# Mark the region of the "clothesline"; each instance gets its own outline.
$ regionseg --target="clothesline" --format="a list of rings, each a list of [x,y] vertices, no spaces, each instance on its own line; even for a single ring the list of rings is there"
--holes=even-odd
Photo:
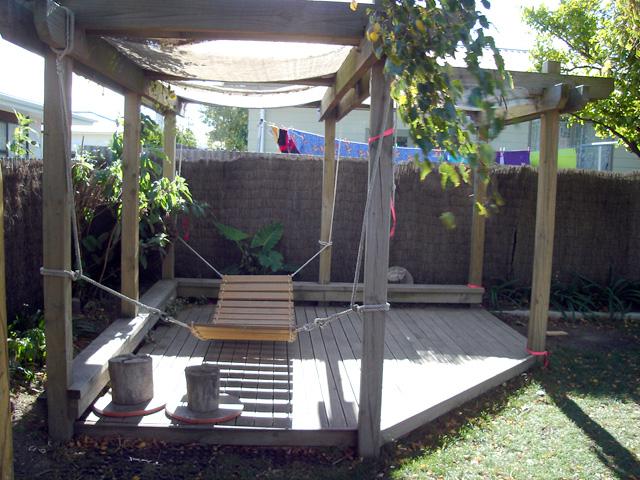
[[[324,156],[324,136],[314,133],[290,127],[285,128],[272,123],[266,123],[271,129],[276,143],[281,153],[303,154]],[[368,158],[368,144],[364,142],[359,142],[343,139],[336,139],[336,149],[343,158],[359,158],[364,159]],[[518,150],[508,151],[503,149],[496,153],[496,163],[506,165],[530,165],[530,150]],[[419,160],[425,159],[423,152],[418,147],[394,147],[393,161],[397,164],[412,162],[417,155]],[[428,157],[432,163],[438,163],[444,161],[455,163],[466,162],[465,158],[457,158],[447,152],[443,152],[439,150],[433,150]]]

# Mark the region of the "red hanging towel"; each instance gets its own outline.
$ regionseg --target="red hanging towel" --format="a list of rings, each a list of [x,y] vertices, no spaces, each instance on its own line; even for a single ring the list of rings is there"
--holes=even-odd
[[[278,138],[277,142],[281,153],[289,153],[298,154],[300,153],[297,148],[295,142],[286,129],[279,129]]]

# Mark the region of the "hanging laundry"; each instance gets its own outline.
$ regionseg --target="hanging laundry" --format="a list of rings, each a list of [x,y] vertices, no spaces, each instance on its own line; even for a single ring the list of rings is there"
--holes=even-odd
[[[289,133],[288,129],[273,127],[272,130],[280,151],[282,153],[286,153],[299,154],[300,152],[297,147],[295,142]]]

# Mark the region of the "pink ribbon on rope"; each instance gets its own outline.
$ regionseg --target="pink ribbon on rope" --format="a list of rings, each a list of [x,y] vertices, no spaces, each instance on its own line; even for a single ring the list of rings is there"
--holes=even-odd
[[[548,351],[535,351],[528,348],[525,350],[531,355],[544,357],[543,368],[547,368],[548,367],[550,362],[549,357],[550,355]]]
[[[397,222],[397,220],[395,208],[395,203],[393,198],[391,198],[390,205],[391,219],[392,217],[392,224],[390,232],[390,238],[393,238],[395,234]]]

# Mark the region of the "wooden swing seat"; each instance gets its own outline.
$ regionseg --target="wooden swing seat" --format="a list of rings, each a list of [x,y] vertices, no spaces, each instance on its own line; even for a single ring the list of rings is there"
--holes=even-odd
[[[199,338],[209,340],[234,340],[279,341],[293,342],[296,338],[293,299],[293,283],[290,275],[224,275],[221,282],[217,305],[209,323],[192,324],[191,328]]]

